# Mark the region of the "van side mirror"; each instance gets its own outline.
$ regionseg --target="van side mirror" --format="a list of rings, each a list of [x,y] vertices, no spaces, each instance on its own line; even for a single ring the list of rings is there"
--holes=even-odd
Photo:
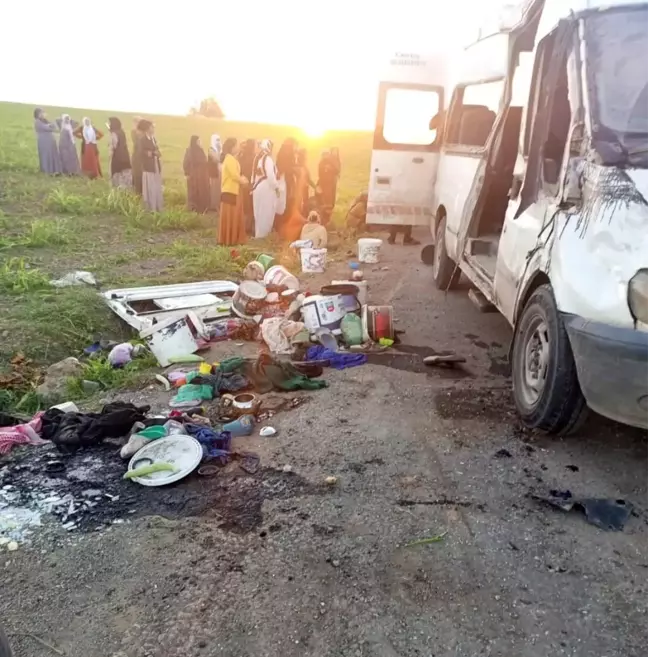
[[[441,122],[441,118],[439,114],[437,114],[431,118],[429,124],[429,131],[438,130]]]

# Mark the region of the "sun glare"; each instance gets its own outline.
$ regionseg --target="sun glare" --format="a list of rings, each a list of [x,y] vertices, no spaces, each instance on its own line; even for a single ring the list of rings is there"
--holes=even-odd
[[[313,122],[304,123],[301,127],[301,129],[305,135],[311,138],[321,138],[327,131],[325,127],[320,124]]]

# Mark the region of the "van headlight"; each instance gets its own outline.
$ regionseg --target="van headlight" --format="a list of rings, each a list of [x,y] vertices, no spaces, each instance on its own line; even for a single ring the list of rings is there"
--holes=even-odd
[[[632,315],[635,320],[648,324],[648,269],[640,269],[633,277],[630,281],[628,287],[628,304]]]

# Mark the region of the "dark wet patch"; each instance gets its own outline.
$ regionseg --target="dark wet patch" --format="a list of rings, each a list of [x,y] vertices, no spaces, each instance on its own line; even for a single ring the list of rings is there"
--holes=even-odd
[[[454,353],[450,351],[438,351],[432,348],[409,345],[400,345],[386,352],[367,355],[369,363],[403,371],[425,374],[430,377],[457,380],[473,376],[470,372],[460,366],[452,367],[431,367],[424,364],[423,359],[429,356],[448,355]]]
[[[324,484],[314,484],[296,474],[270,468],[261,468],[252,476],[242,472],[234,462],[212,477],[200,477],[195,473],[174,484],[161,487],[147,487],[122,479],[127,465],[119,456],[114,446],[103,445],[64,456],[50,447],[34,448],[8,460],[0,471],[0,488],[8,485],[16,496],[13,506],[32,508],[36,497],[56,496],[63,498],[70,497],[80,509],[68,518],[59,513],[50,517],[63,521],[75,521],[74,531],[91,531],[119,520],[154,515],[175,518],[190,516],[216,517],[221,520],[220,527],[226,531],[245,532],[253,530],[263,523],[262,507],[265,500],[272,499],[285,500],[302,496],[327,494],[332,490]],[[48,472],[45,465],[54,458],[64,463],[62,471]]]
[[[436,410],[439,416],[445,419],[494,419],[505,421],[514,417],[514,411],[511,390],[507,389],[456,389],[438,393],[434,398]]]

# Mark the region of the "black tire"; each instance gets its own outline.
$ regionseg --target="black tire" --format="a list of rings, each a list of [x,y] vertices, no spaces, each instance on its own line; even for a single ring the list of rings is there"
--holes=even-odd
[[[514,397],[517,411],[522,421],[527,427],[553,434],[565,435],[574,432],[586,418],[587,407],[579,385],[573,354],[563,322],[558,312],[551,287],[546,284],[537,288],[527,302],[515,327],[512,357],[512,376]]]
[[[459,281],[461,274],[460,270],[452,259],[448,255],[445,243],[446,221],[444,217],[438,224],[435,236],[435,244],[433,265],[433,276],[436,288],[440,290],[446,290],[455,288]]]
[[[12,657],[13,653],[12,652],[7,638],[1,626],[0,627],[0,657]]]

